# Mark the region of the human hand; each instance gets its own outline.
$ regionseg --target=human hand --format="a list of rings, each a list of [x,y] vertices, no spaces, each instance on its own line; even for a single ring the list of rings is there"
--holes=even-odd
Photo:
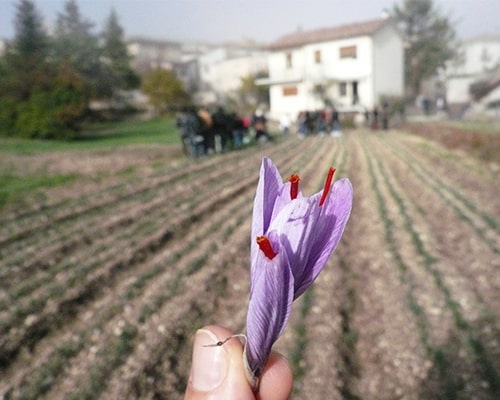
[[[266,365],[260,378],[259,392],[254,394],[246,377],[243,365],[243,347],[239,340],[229,340],[224,345],[212,347],[213,345],[233,335],[231,331],[218,326],[207,326],[197,331],[194,342],[193,349],[192,366],[184,400],[285,400],[289,398],[292,388],[293,378],[291,369],[286,359],[277,353],[272,353]]]

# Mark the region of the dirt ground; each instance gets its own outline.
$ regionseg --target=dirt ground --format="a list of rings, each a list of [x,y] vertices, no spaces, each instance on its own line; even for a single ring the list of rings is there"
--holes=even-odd
[[[303,194],[309,195],[321,189],[330,164],[337,168],[337,178],[348,176],[356,192],[351,218],[336,252],[309,291],[295,302],[289,326],[274,348],[287,356],[294,370],[294,399],[500,399],[500,249],[498,153],[486,160],[466,146],[450,146],[420,126],[412,135],[406,130],[346,132],[340,139],[328,136],[283,139],[266,145],[195,160],[181,159],[176,148],[139,146],[114,151],[32,154],[1,161],[13,169],[26,165],[53,173],[77,173],[80,179],[40,191],[0,210],[0,399],[182,399],[188,377],[193,335],[197,328],[210,323],[226,326],[236,332],[244,332],[249,280],[249,248],[252,205],[262,156],[270,156],[285,176],[300,173]]]

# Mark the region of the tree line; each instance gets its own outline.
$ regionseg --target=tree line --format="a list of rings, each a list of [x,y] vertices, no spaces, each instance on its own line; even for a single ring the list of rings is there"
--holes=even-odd
[[[89,118],[89,99],[111,100],[121,90],[133,88],[139,86],[139,78],[130,67],[130,58],[127,51],[123,30],[119,23],[116,12],[112,9],[100,33],[93,33],[94,24],[83,17],[75,0],[69,0],[65,3],[63,11],[58,14],[53,34],[49,34],[43,26],[43,19],[32,0],[18,0],[14,22],[15,34],[12,40],[8,42],[5,54],[0,59],[0,134],[5,135],[32,138],[73,138],[78,135],[82,123]]]
[[[174,104],[181,106],[191,103],[189,95],[173,71],[159,70],[149,70],[140,77],[132,70],[123,31],[113,8],[99,33],[94,33],[94,24],[82,16],[75,0],[67,0],[62,11],[58,14],[54,30],[49,34],[43,25],[43,18],[36,8],[33,0],[18,0],[14,19],[15,35],[7,44],[6,52],[0,59],[0,135],[33,138],[71,139],[79,135],[84,122],[103,116],[90,109],[90,100],[104,100],[110,104],[125,90],[141,87],[158,115],[168,112]],[[405,76],[408,92],[412,97],[418,95],[423,81],[445,67],[446,62],[457,55],[457,42],[453,25],[448,16],[444,16],[431,0],[401,0],[400,4],[394,4],[391,14],[405,42]],[[267,99],[263,92],[268,88],[255,86],[255,76],[250,76],[242,79],[238,94],[242,104],[252,99]]]

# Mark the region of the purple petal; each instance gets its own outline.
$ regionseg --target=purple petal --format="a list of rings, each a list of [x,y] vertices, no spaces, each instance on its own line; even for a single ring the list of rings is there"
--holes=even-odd
[[[342,179],[335,182],[323,206],[319,208],[319,213],[315,215],[314,228],[311,235],[308,239],[308,245],[309,251],[306,259],[299,260],[299,262],[305,262],[305,267],[301,269],[302,273],[300,276],[293,274],[296,281],[295,288],[295,299],[299,296],[311,285],[323,268],[339,242],[344,230],[351,212],[353,197],[353,191],[351,183],[348,179]],[[312,196],[313,201],[319,201],[321,193]]]
[[[283,185],[279,172],[272,162],[269,158],[263,158],[260,171],[260,175],[254,202],[252,224],[252,237],[255,237],[264,234],[269,226],[271,221],[274,205]]]
[[[281,190],[282,184],[281,178],[277,169],[269,158],[263,158],[260,170],[260,175],[257,188],[253,209],[251,236],[251,265],[253,266],[258,253],[259,249],[255,241],[256,237],[262,235],[266,234],[272,217],[275,202]]]
[[[261,251],[256,258],[258,272],[252,281],[251,295],[248,308],[247,319],[247,340],[245,352],[247,359],[247,363],[254,376],[258,377],[269,356],[273,344],[284,330],[290,314],[293,297],[293,277],[285,252],[280,252],[270,261]]]
[[[290,191],[291,184],[288,182],[283,183],[281,176],[277,168],[269,158],[264,157],[262,161],[256,195],[254,201],[252,224],[252,238],[262,235],[267,233],[269,227],[272,220],[281,210],[285,206],[291,202]],[[301,198],[302,194],[299,189],[297,198]]]
[[[342,179],[334,184],[323,206],[319,207],[320,192],[309,198],[301,198],[289,203],[272,221],[270,229],[277,232],[281,244],[288,255],[295,282],[295,290],[294,299],[299,296],[310,286],[326,263],[339,241],[348,219],[352,203],[352,187],[348,179]]]

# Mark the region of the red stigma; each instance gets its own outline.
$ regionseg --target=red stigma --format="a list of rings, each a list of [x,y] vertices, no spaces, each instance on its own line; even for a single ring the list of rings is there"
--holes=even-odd
[[[298,194],[298,186],[300,179],[300,178],[298,174],[292,174],[288,179],[288,180],[291,184],[290,191],[290,196],[292,200],[297,198]]]
[[[326,200],[328,193],[329,193],[334,174],[336,170],[335,168],[331,167],[330,167],[325,183],[321,199],[320,198],[319,206],[322,206]]]
[[[277,255],[272,248],[271,244],[269,240],[266,236],[258,236],[256,239],[257,243],[264,254],[267,258],[271,260]]]

